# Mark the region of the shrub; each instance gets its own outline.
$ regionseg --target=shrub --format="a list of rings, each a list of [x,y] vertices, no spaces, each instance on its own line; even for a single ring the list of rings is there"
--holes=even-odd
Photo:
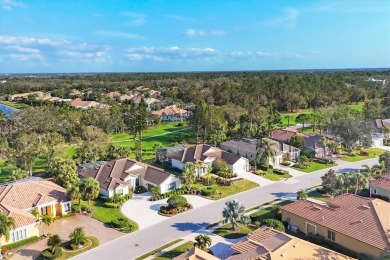
[[[134,193],[138,194],[147,192],[146,188],[142,186],[137,186],[134,191]]]
[[[111,223],[114,228],[124,229],[130,227],[131,225],[129,224],[129,220],[125,218],[119,218],[117,219],[112,221]]]
[[[312,161],[314,161],[321,164],[332,164],[335,162],[331,159],[321,158],[316,158]]]
[[[212,165],[212,169],[213,173],[218,173],[218,172],[227,168],[228,168],[227,163],[225,160],[217,158],[218,159],[215,159]]]
[[[42,255],[43,259],[52,260],[56,259],[60,257],[62,253],[62,249],[60,247],[56,247],[54,251],[54,253],[52,253],[50,249],[46,249],[42,252],[41,257]]]
[[[184,123],[180,122],[178,124],[177,122],[177,127],[185,126],[184,125]]]
[[[119,204],[110,202],[105,202],[104,205],[105,207],[110,208],[119,208]]]
[[[202,190],[202,195],[205,196],[210,196],[215,194],[216,192],[216,188],[214,187],[207,187],[203,189]]]
[[[169,198],[167,202],[170,207],[175,208],[186,206],[187,202],[186,198],[180,195],[173,195],[173,196]]]
[[[288,174],[288,171],[280,169],[273,169],[273,173],[280,175],[283,175]]]
[[[273,228],[282,232],[285,232],[285,227],[281,221],[273,219],[267,219],[263,220],[263,223],[267,226]]]
[[[361,150],[360,153],[361,156],[369,156],[369,152],[367,151]]]
[[[326,194],[326,191],[322,188],[316,188],[316,191],[321,194]]]
[[[8,244],[5,246],[1,247],[1,251],[2,250],[5,248],[9,249],[7,250],[12,250],[19,247],[33,243],[39,240],[37,236],[34,236],[26,239],[25,239],[9,244]]]
[[[290,164],[290,162],[288,161],[284,161],[280,164],[284,166],[289,166]]]
[[[255,174],[258,175],[263,176],[264,175],[264,171],[262,170],[256,170]]]

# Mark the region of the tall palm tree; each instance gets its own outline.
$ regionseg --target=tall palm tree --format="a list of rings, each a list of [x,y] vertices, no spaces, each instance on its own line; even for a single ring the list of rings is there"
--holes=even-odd
[[[200,249],[205,251],[212,243],[212,239],[207,235],[202,235],[202,234],[195,237],[195,241],[194,246]]]
[[[182,172],[181,179],[182,179],[184,184],[191,188],[191,185],[195,182],[196,178],[196,168],[194,163],[189,162],[185,164]]]
[[[40,220],[44,225],[43,231],[43,235],[45,236],[47,235],[49,226],[54,222],[54,218],[52,216],[44,215],[43,215]]]
[[[376,174],[378,170],[375,165],[371,167],[370,167],[367,165],[362,165],[362,168],[366,169],[365,170],[364,175],[369,178],[369,181],[370,183],[372,179],[372,175]]]
[[[56,247],[61,244],[61,239],[59,235],[58,234],[54,234],[52,235],[48,238],[47,245],[48,246],[51,248],[51,252],[54,253]]]
[[[355,195],[356,195],[358,191],[362,188],[366,187],[367,186],[369,182],[369,178],[360,172],[353,175],[353,182],[355,186]]]
[[[265,163],[267,167],[267,172],[269,169],[269,160],[270,160],[274,163],[275,163],[276,151],[273,146],[276,144],[274,142],[273,144],[270,140],[262,138],[257,144],[256,147],[256,154],[255,163],[259,162],[263,162]]]
[[[10,230],[16,228],[15,220],[11,217],[9,217],[0,212],[0,243],[1,243],[1,239],[4,235],[5,239],[5,241],[9,241],[10,237]],[[1,255],[0,253],[0,257],[1,259]],[[1,247],[1,244],[0,245]]]
[[[245,209],[243,205],[237,200],[230,200],[225,203],[226,207],[222,210],[223,222],[224,224],[229,223],[231,224],[233,230],[237,230],[238,226],[238,223],[242,222],[244,219]]]
[[[90,178],[86,178],[88,179],[84,179],[81,185],[82,189],[81,188],[83,197],[86,200],[88,200],[88,205],[90,213],[91,211],[91,200],[92,200],[96,199],[99,195],[100,187],[99,182],[94,179]]]
[[[300,200],[306,199],[308,196],[308,194],[304,191],[306,190],[302,190],[302,189],[298,191],[297,194],[297,199]]]
[[[78,201],[79,208],[80,214],[81,212],[81,205],[82,193],[79,185],[72,185],[67,191],[67,196],[73,201]]]
[[[326,154],[326,148],[328,144],[329,143],[327,138],[323,137],[321,137],[318,142],[318,144],[322,146],[323,150],[323,152],[322,157],[324,158]]]
[[[346,193],[350,192],[349,191],[349,187],[353,184],[354,178],[352,174],[348,172],[349,173],[346,173],[340,176],[344,177],[343,178],[344,188],[346,189]]]

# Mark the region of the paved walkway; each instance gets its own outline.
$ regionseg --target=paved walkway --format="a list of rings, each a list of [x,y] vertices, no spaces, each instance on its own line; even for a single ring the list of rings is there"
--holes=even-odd
[[[134,194],[132,199],[126,202],[121,208],[122,213],[134,221],[139,224],[139,229],[143,229],[150,226],[157,224],[163,221],[168,219],[169,217],[162,216],[158,214],[160,207],[167,204],[167,199],[156,201],[148,201],[147,199],[153,195],[149,193],[138,194]],[[194,209],[204,206],[213,202],[212,200],[209,200],[197,195],[184,195],[188,202],[193,205]]]
[[[104,244],[110,241],[125,235],[125,234],[109,227],[107,227],[101,222],[90,217],[82,215],[78,215],[74,216],[57,220],[49,226],[48,232],[52,234],[58,234],[61,238],[63,242],[69,240],[69,234],[77,227],[84,227],[85,234],[88,236],[94,236],[98,238],[100,245]],[[40,255],[43,250],[47,248],[47,237],[37,242],[22,248],[14,252],[14,256],[12,258],[16,260],[34,259]],[[41,223],[40,229],[42,229],[42,225]]]

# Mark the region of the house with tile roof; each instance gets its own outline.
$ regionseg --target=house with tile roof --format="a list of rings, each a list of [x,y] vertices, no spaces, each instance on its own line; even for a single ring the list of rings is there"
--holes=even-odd
[[[159,110],[151,112],[155,115],[160,116],[162,121],[182,121],[187,119],[189,115],[188,111],[184,109],[180,108],[175,105],[171,105]]]
[[[98,181],[100,185],[100,194],[110,198],[116,194],[126,195],[131,191],[135,190],[136,186],[143,186],[148,190],[159,185],[161,194],[181,187],[181,180],[177,177],[159,168],[130,159],[126,158],[122,158],[109,161],[102,165],[94,165],[90,168],[86,167],[79,172],[80,178],[92,178]]]
[[[354,259],[331,250],[309,242],[289,235],[265,226],[263,226],[250,233],[245,239],[235,244],[231,247],[235,253],[226,259],[231,260],[251,260],[256,259],[260,260],[283,259],[289,260],[304,259],[334,259],[345,260]]]
[[[0,185],[0,212],[9,217],[11,217],[15,220],[16,228],[10,231],[10,240],[6,242],[3,236],[1,239],[1,245],[12,243],[34,236],[39,236],[39,223],[36,217],[31,213],[35,208],[41,215],[58,216],[66,215],[71,212],[71,208],[72,202],[67,198],[65,189],[58,185],[52,182],[43,180],[39,178],[28,178]]]
[[[225,161],[230,169],[235,173],[243,171],[248,171],[250,166],[249,164],[249,160],[236,154],[230,153],[209,145],[203,144],[198,145],[177,150],[169,155],[168,158],[171,162],[172,167],[182,170],[186,162],[199,163],[203,166],[198,168],[197,169],[197,176],[200,177],[208,173],[208,169],[211,168],[215,159],[221,159]]]
[[[352,194],[344,194],[338,196],[324,204],[320,204],[307,200],[300,200],[290,204],[281,207],[282,213],[282,220],[288,222],[290,228],[297,229],[307,235],[311,234],[320,236],[331,243],[335,243],[358,254],[363,254],[372,259],[378,259],[383,252],[390,252],[390,203],[380,199],[362,197]]]
[[[93,108],[106,109],[110,107],[110,106],[96,102],[97,101],[84,101],[79,98],[76,98],[70,102],[70,105],[75,108],[84,109]]]
[[[233,153],[246,158],[251,161],[254,161],[256,157],[258,143],[261,141],[258,139],[254,139],[244,138],[242,139],[235,139],[223,142],[220,145],[221,149],[225,151]],[[276,154],[275,161],[270,159],[269,164],[275,167],[280,165],[283,161],[285,157],[289,160],[295,160],[299,156],[300,152],[298,148],[291,146],[282,142],[267,138],[263,139],[270,141],[274,150]]]
[[[370,194],[374,196],[377,196],[386,197],[388,201],[390,198],[390,173],[383,173],[380,178],[373,180],[370,183]]]

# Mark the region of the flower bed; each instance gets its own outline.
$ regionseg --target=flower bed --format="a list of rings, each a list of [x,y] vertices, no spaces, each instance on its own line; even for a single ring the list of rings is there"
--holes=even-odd
[[[171,197],[171,196],[176,195],[196,195],[200,190],[196,188],[193,187],[189,188],[184,187],[177,189],[163,194],[152,196],[154,197],[149,198],[149,201],[155,201],[160,200]]]

